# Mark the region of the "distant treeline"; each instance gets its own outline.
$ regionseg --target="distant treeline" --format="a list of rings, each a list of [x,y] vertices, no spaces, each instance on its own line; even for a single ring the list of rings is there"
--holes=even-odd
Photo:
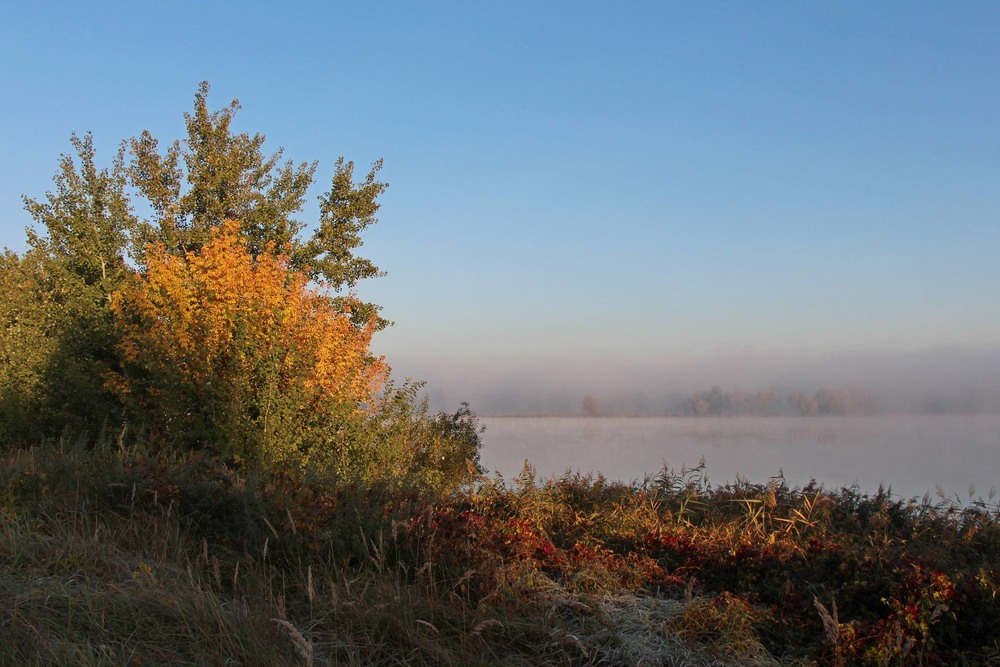
[[[716,386],[709,390],[697,392],[682,400],[673,413],[688,416],[807,416],[830,415],[866,415],[876,413],[878,406],[869,391],[854,387],[828,388],[823,386],[812,395],[795,392],[784,395],[775,391],[753,392],[732,391],[726,392]]]
[[[763,391],[726,390],[719,386],[692,392],[652,391],[647,390],[629,391],[593,391],[583,396],[569,391],[548,392],[530,389],[512,389],[481,394],[476,400],[486,415],[536,417],[548,416],[671,417],[765,416],[770,417],[827,416],[859,416],[879,414],[920,414],[941,415],[1000,414],[1000,391],[986,387],[942,387],[933,389],[905,388],[876,390],[858,385],[828,385],[812,391],[794,387],[771,388]]]
[[[673,394],[656,401],[647,396],[629,398],[620,396],[603,399],[591,394],[585,396],[580,405],[584,416],[686,416],[705,417],[728,416],[782,416],[871,415],[882,411],[878,402],[867,389],[852,386],[832,388],[823,386],[810,395],[796,391],[725,391],[718,385],[710,389],[697,391],[691,394]]]

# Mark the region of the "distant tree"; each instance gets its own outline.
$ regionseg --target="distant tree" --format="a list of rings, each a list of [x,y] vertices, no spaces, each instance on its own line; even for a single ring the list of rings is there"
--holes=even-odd
[[[753,395],[753,413],[758,415],[767,416],[774,416],[780,413],[782,399],[780,395],[774,392],[760,392]]]
[[[842,393],[827,387],[822,387],[815,393],[815,399],[819,415],[843,415],[847,414],[847,406]]]
[[[819,414],[819,407],[815,398],[797,392],[788,396],[787,402],[793,414],[800,416],[814,416]]]
[[[714,386],[710,391],[700,391],[690,396],[682,402],[682,412],[697,416],[719,416],[731,413],[731,405],[730,396],[724,393],[719,386]]]
[[[587,394],[583,400],[583,410],[585,416],[592,417],[599,416],[600,413],[598,401],[593,395]]]
[[[706,399],[710,406],[709,411],[711,415],[721,415],[729,413],[730,409],[730,404],[729,397],[723,392],[719,386],[713,386],[707,395]]]
[[[873,414],[876,410],[875,401],[869,392],[861,387],[848,387],[835,388],[823,387],[816,392],[815,397],[819,414],[836,415],[862,415]]]

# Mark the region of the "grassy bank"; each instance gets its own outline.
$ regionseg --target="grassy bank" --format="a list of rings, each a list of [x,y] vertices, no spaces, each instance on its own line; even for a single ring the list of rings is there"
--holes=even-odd
[[[88,446],[62,442],[6,453],[0,461],[0,660],[1,664],[486,665],[1000,664],[1000,522],[997,505],[915,502],[850,489],[790,488],[781,483],[708,487],[695,471],[664,471],[642,484],[624,485],[586,476],[536,481],[529,470],[511,485],[483,479],[473,488],[441,498],[403,489],[336,485],[290,471],[244,474],[213,458],[192,455],[148,456],[110,441]]]

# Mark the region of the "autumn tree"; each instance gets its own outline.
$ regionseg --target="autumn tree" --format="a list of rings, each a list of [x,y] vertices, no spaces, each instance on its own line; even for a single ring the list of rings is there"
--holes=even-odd
[[[286,462],[307,463],[312,449],[320,447],[340,422],[350,420],[371,403],[388,372],[382,360],[371,357],[368,348],[376,320],[360,328],[350,322],[350,300],[335,305],[320,289],[309,286],[309,277],[293,267],[290,257],[267,244],[256,255],[237,221],[228,221],[209,232],[207,243],[177,256],[160,243],[149,247],[143,272],[115,297],[112,307],[120,335],[121,373],[109,373],[108,382],[124,400],[131,418],[154,436],[187,448],[205,448],[257,464]]]
[[[28,250],[20,256],[8,251],[0,265],[4,289],[0,338],[0,439],[25,442],[45,434],[94,432],[109,422],[120,423],[122,406],[101,380],[110,371],[120,370],[110,298],[133,273],[146,271],[146,246],[157,243],[161,253],[182,257],[201,248],[228,219],[241,219],[240,234],[251,257],[282,253],[289,267],[330,288],[329,306],[348,317],[358,331],[387,326],[376,305],[359,301],[351,292],[360,280],[382,275],[373,262],[357,255],[365,228],[377,221],[378,199],[387,186],[376,179],[382,163],[377,161],[361,182],[354,181],[354,164],[341,158],[335,161],[330,189],[320,196],[320,213],[311,234],[304,234],[306,224],[297,218],[319,164],[282,161],[282,150],[266,153],[264,135],[235,132],[232,125],[240,104],[235,100],[220,111],[210,111],[208,104],[209,85],[203,82],[196,92],[193,112],[186,114],[186,137],[162,149],[149,131],[122,143],[109,168],[99,168],[92,136],[71,137],[72,153],[61,157],[52,190],[40,199],[25,198],[25,205],[36,226],[28,231]],[[31,420],[4,416],[5,405],[10,415],[32,414]]]
[[[231,125],[240,105],[236,99],[220,111],[210,112],[207,101],[210,86],[204,81],[196,92],[193,112],[185,114],[187,137],[161,151],[159,141],[146,131],[128,143],[133,159],[128,171],[132,183],[149,204],[153,218],[142,222],[135,240],[139,249],[149,242],[160,242],[167,252],[178,254],[197,249],[211,237],[211,231],[229,219],[241,220],[241,233],[251,254],[257,255],[271,248],[286,253],[291,267],[327,284],[332,291],[352,290],[360,280],[383,275],[370,260],[356,256],[364,229],[377,221],[378,198],[388,186],[376,179],[383,162],[377,161],[361,182],[354,182],[354,163],[340,158],[336,161],[330,189],[320,197],[320,217],[314,232],[307,238],[300,237],[305,225],[295,217],[301,211],[307,191],[313,183],[318,163],[282,162],[283,148],[269,155],[264,150],[265,137],[261,134],[235,133]],[[379,310],[378,306],[349,299],[354,323],[363,327]],[[388,322],[380,318],[376,327],[382,329]]]
[[[251,467],[285,465],[329,473],[352,482],[378,482],[448,491],[480,473],[481,426],[466,404],[454,413],[428,414],[427,402],[416,397],[421,384],[387,385],[388,365],[368,352],[376,322],[374,315],[364,328],[351,322],[349,294],[337,303],[293,266],[290,257],[268,248],[255,256],[237,222],[229,221],[212,231],[207,244],[178,256],[159,244],[147,250],[146,269],[115,296],[112,306],[120,336],[121,371],[108,373],[107,382],[122,399],[132,423],[157,445],[210,451]]]
[[[193,112],[186,114],[186,137],[163,148],[148,131],[122,144],[109,168],[98,168],[92,136],[70,138],[75,154],[62,156],[52,190],[42,200],[24,199],[36,226],[28,231],[28,252],[0,254],[0,447],[51,435],[92,436],[104,425],[144,437],[147,445],[207,450],[250,465],[293,464],[345,475],[353,481],[378,479],[439,490],[455,488],[477,473],[482,427],[466,405],[454,413],[429,414],[426,401],[416,400],[420,383],[391,384],[386,364],[368,351],[372,333],[387,325],[376,305],[359,301],[353,290],[359,282],[382,274],[371,261],[357,255],[364,230],[374,222],[386,184],[377,180],[380,160],[357,182],[353,162],[336,159],[330,189],[320,196],[319,217],[308,235],[299,215],[318,164],[282,161],[282,150],[266,153],[264,136],[233,131],[237,100],[217,112],[208,109],[208,84],[202,83],[196,94]]]

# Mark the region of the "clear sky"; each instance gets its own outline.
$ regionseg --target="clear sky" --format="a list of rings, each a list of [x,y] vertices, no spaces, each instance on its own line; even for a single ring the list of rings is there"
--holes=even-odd
[[[364,166],[382,156],[390,188],[362,252],[390,274],[359,290],[398,324],[375,341],[400,374],[422,376],[443,390],[482,395],[491,384],[553,383],[558,376],[582,389],[608,382],[670,382],[671,373],[701,364],[718,383],[750,360],[776,377],[796,359],[854,353],[910,354],[931,348],[991,351],[1000,348],[1000,2],[354,2],[40,2],[11,3],[0,26],[0,245],[22,250],[27,223],[19,196],[43,197],[71,133],[93,131],[101,162],[109,162],[119,141],[147,128],[164,141],[180,137],[198,82],[209,80],[214,109],[238,96],[243,105],[236,129],[267,134],[269,146],[297,161],[320,160],[315,195],[323,192],[339,154]],[[316,220],[312,203],[302,219]]]

